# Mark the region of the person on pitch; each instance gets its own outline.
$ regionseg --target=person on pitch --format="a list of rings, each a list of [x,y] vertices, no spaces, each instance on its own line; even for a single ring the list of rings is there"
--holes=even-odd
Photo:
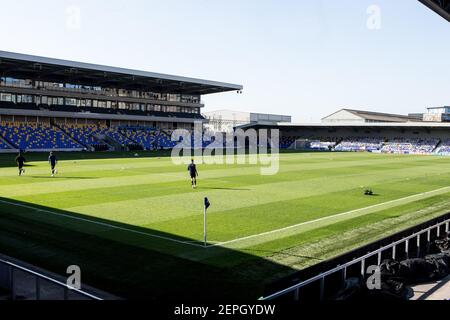
[[[48,160],[51,167],[51,176],[54,177],[57,172],[56,168],[57,160],[56,156],[52,153],[54,152],[50,152]]]
[[[194,190],[197,186],[197,182],[198,172],[196,166],[193,159],[192,158],[191,163],[188,167],[188,170],[190,174],[192,187]]]
[[[22,152],[20,152],[16,158],[15,160],[18,167],[19,172],[19,176],[21,176],[24,172],[25,174],[25,169],[23,168],[26,161],[26,160],[22,154]]]

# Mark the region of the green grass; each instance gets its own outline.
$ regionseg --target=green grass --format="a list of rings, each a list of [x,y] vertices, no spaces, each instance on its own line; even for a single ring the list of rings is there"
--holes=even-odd
[[[448,158],[344,153],[287,153],[281,155],[280,172],[273,176],[261,176],[257,165],[199,165],[199,188],[192,191],[185,166],[174,166],[167,154],[143,153],[138,159],[126,153],[61,154],[58,177],[51,179],[44,155],[30,155],[25,177],[18,177],[11,155],[0,155],[0,252],[22,259],[63,275],[66,266],[76,264],[82,267],[85,282],[125,297],[166,299],[207,297],[211,299],[226,297],[242,299],[255,299],[261,295],[266,285],[300,269],[447,212],[450,204],[450,162]],[[208,213],[209,248],[201,248],[203,229],[203,197],[208,197],[212,205]],[[376,193],[373,197],[364,196],[364,189],[369,187]]]

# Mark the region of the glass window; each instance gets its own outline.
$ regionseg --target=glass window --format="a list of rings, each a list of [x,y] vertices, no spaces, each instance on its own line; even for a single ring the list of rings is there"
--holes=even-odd
[[[66,98],[66,105],[73,106],[78,106],[79,101],[76,99],[70,98]]]
[[[12,102],[12,99],[11,94],[3,93],[1,94],[0,95],[0,100],[6,102]]]

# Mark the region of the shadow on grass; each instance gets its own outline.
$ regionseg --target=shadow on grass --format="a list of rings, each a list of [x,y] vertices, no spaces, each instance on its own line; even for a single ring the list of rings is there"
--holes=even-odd
[[[201,242],[175,235],[107,220],[4,198],[0,198],[0,252],[47,270],[63,275],[69,265],[80,265],[85,283],[124,298],[163,301],[221,301],[225,299],[236,301],[254,301],[262,296],[268,283],[273,276],[290,275],[294,270],[259,257],[242,252],[220,247],[204,248]]]

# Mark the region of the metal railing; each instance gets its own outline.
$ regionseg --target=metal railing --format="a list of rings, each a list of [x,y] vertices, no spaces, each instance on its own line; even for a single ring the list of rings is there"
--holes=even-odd
[[[363,278],[366,274],[366,261],[370,258],[377,256],[378,260],[378,266],[380,266],[382,262],[383,253],[388,250],[392,250],[391,255],[394,260],[397,258],[397,249],[400,245],[404,245],[405,254],[409,257],[410,249],[410,242],[416,240],[417,247],[417,257],[420,253],[421,245],[421,236],[425,234],[427,235],[426,240],[427,244],[431,244],[431,233],[435,228],[438,239],[441,235],[441,227],[445,224],[445,232],[448,233],[449,231],[450,218],[444,221],[422,230],[407,237],[401,239],[379,249],[362,256],[328,271],[323,273],[285,289],[265,297],[260,298],[261,301],[267,301],[282,297],[293,293],[295,302],[300,300],[300,289],[301,289],[315,282],[320,282],[320,291],[319,295],[320,300],[324,300],[325,284],[325,279],[340,272],[342,273],[342,282],[344,283],[347,279],[347,270],[348,268],[357,264],[361,264],[361,275]]]
[[[6,267],[8,271],[9,288],[5,288],[10,290],[10,298],[13,300],[17,300],[16,275],[16,271],[20,271],[30,276],[34,277],[34,281],[35,297],[36,300],[42,300],[42,291],[41,289],[42,285],[42,281],[46,281],[51,284],[63,289],[62,299],[51,299],[54,300],[70,300],[70,293],[74,293],[85,299],[92,300],[104,300],[99,297],[79,289],[74,288],[62,282],[48,276],[42,274],[8,261],[0,259],[0,266]]]

